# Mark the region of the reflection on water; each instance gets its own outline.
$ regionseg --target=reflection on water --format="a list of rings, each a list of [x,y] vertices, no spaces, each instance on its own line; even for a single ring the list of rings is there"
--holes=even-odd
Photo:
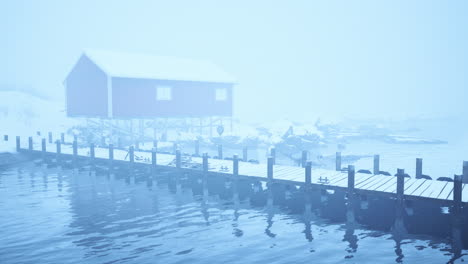
[[[453,229],[453,239],[443,240],[422,236],[412,236],[405,231],[403,213],[389,233],[367,230],[356,222],[356,208],[360,206],[359,198],[354,195],[348,195],[346,201],[346,220],[342,223],[332,223],[317,216],[324,206],[315,204],[306,194],[302,213],[290,214],[288,206],[275,204],[274,188],[263,188],[261,184],[254,184],[250,195],[242,194],[236,181],[220,184],[234,193],[225,197],[215,190],[208,190],[210,184],[204,176],[186,175],[158,174],[157,181],[151,181],[138,171],[133,175],[118,174],[110,175],[81,170],[49,169],[26,162],[17,168],[4,169],[0,174],[0,209],[3,213],[0,219],[0,263],[112,263],[287,263],[302,262],[337,263],[347,262],[354,263],[443,263],[460,261],[468,251],[460,249],[460,230]],[[289,199],[296,194],[303,197],[299,190],[286,190],[294,194],[282,195]],[[264,201],[260,197],[261,193],[265,194]]]

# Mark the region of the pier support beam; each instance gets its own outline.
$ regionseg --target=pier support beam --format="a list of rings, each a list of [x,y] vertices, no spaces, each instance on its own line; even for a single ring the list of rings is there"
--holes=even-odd
[[[181,154],[180,150],[176,150],[176,168],[180,170],[181,168]]]
[[[311,189],[312,177],[312,163],[311,161],[307,161],[305,164],[305,190],[308,191]]]
[[[74,166],[76,166],[77,160],[77,156],[78,152],[77,147],[77,143],[76,136],[73,142],[73,162]]]
[[[42,161],[45,162],[46,158],[46,140],[44,137],[41,141],[41,149]]]
[[[267,162],[267,172],[268,184],[271,185],[273,180],[273,169],[274,161],[273,157],[269,156]]]
[[[335,167],[336,171],[341,171],[341,152],[336,152],[336,158],[335,163],[336,161]]]
[[[95,161],[95,147],[94,143],[90,143],[90,164],[93,165],[94,165]]]
[[[397,180],[397,199],[398,203],[402,205],[404,197],[404,192],[405,174],[404,169],[397,169],[397,176],[396,174]]]
[[[133,175],[134,161],[134,146],[130,146],[129,149],[129,165],[130,171]]]
[[[350,195],[354,194],[355,184],[355,169],[354,165],[348,165],[348,195]]]
[[[196,139],[194,145],[195,143],[194,149],[195,147],[195,156],[199,157],[197,156],[199,156],[200,140],[198,139]]]
[[[109,167],[111,172],[113,171],[114,167],[113,165],[114,161],[114,146],[113,144],[109,144],[109,150],[108,148],[109,152],[108,154],[109,158]]]
[[[48,132],[48,143],[52,144],[53,142],[52,132]]]
[[[60,139],[62,144],[66,143],[65,142],[65,134],[63,133],[61,133],[61,139]]]
[[[28,150],[31,151],[33,150],[33,141],[32,137],[29,137],[28,140]]]
[[[373,164],[373,173],[374,175],[378,175],[380,172],[380,155],[374,155]]]
[[[157,149],[158,148],[154,147],[153,146],[151,154],[152,170],[152,175],[154,179],[156,173],[157,157]]]

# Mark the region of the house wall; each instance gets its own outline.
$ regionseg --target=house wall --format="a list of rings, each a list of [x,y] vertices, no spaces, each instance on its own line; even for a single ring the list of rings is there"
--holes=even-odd
[[[104,71],[97,67],[90,59],[83,55],[80,58],[70,73],[65,81],[66,91],[67,115],[73,117],[83,116],[90,117],[107,117],[108,113],[107,102],[107,76]]]
[[[112,102],[113,106],[113,114],[114,118],[135,118],[139,117],[143,118],[164,117],[192,117],[215,116],[232,116],[232,84],[226,83],[214,83],[202,82],[161,80],[122,78],[113,77],[112,82],[113,98]],[[172,86],[172,100],[168,101],[156,101],[156,86]],[[215,92],[216,88],[227,88],[227,100],[223,101],[215,101]]]

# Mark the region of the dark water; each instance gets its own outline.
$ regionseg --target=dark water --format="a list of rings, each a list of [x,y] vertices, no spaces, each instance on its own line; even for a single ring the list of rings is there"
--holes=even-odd
[[[191,188],[169,185],[163,181],[149,187],[145,181],[129,182],[118,177],[114,178],[82,171],[53,168],[47,169],[29,162],[0,170],[0,263],[306,263],[446,263],[450,261],[461,262],[468,251],[454,251],[449,239],[416,236],[399,233],[368,230],[353,222],[332,223],[316,216],[314,212],[301,214],[291,214],[287,208],[280,208],[274,205],[252,207],[249,197],[240,201],[231,198],[222,199],[217,195],[194,195]]]

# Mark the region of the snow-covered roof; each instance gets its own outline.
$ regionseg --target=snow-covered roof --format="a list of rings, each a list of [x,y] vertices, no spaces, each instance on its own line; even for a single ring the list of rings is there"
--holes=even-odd
[[[213,82],[234,83],[235,79],[216,65],[211,62],[202,60],[196,60],[165,56],[158,56],[146,54],[119,52],[103,50],[87,50],[83,53],[111,77],[122,77],[169,80],[198,81]]]

